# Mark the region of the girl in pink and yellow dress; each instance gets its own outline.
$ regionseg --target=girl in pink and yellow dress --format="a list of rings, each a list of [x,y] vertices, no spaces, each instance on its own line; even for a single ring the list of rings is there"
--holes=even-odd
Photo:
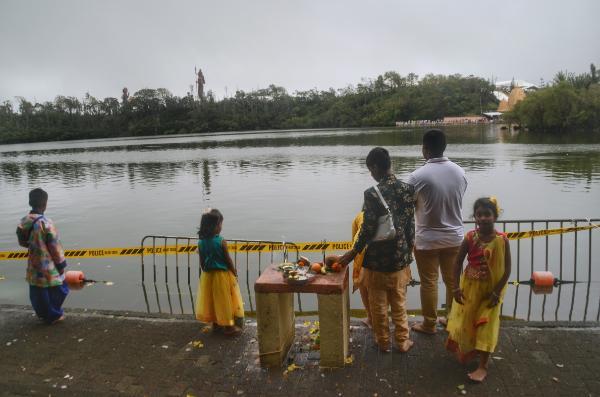
[[[448,320],[447,330],[449,334],[446,344],[448,350],[456,353],[460,362],[465,363],[479,355],[479,364],[476,370],[468,374],[469,379],[476,382],[482,382],[487,375],[489,357],[496,347],[499,333],[501,305],[511,270],[511,260],[509,244],[505,234],[495,230],[494,224],[498,217],[499,209],[495,197],[477,199],[474,205],[474,216],[476,223],[476,229],[468,232],[461,246],[455,265],[455,280],[460,279],[460,286],[453,291],[454,301]],[[463,272],[463,262],[466,256],[468,263]]]

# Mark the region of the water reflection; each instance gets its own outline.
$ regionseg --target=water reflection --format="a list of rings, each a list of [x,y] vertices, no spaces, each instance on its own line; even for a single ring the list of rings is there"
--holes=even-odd
[[[364,157],[311,157],[306,160],[300,159],[291,160],[269,159],[242,159],[235,161],[225,161],[209,160],[195,161],[191,160],[179,161],[105,163],[99,162],[72,162],[68,161],[54,162],[39,161],[35,162],[0,162],[0,181],[16,186],[26,182],[34,186],[51,180],[58,181],[68,188],[81,187],[87,185],[127,181],[130,186],[141,184],[156,186],[160,184],[171,185],[180,183],[181,178],[187,175],[199,176],[207,194],[211,193],[211,180],[219,170],[227,170],[240,175],[254,173],[268,172],[275,176],[287,176],[295,169],[310,173],[318,174],[343,166],[360,172],[364,171]],[[392,156],[392,169],[396,174],[404,175],[423,165],[424,161],[420,158]],[[496,163],[495,159],[468,158],[460,157],[452,159],[469,171],[478,171],[495,168]],[[594,164],[594,171],[597,175],[600,167],[600,158],[597,158],[598,164]],[[585,165],[589,167],[589,160]]]
[[[0,157],[10,158],[25,156],[70,155],[85,153],[121,152],[128,153],[132,152],[139,153],[175,150],[209,150],[219,148],[237,148],[241,149],[256,148],[267,148],[327,146],[420,146],[422,142],[422,136],[426,128],[405,129],[391,128],[370,129],[318,131],[276,132],[248,136],[244,134],[229,136],[191,136],[175,139],[166,137],[160,140],[155,137],[148,144],[145,139],[109,141],[104,144],[60,148],[55,146],[30,150],[10,150],[9,144],[5,151],[0,150]],[[479,126],[452,126],[444,128],[450,145],[457,143],[466,144],[486,144],[502,142],[519,143],[519,139],[524,139],[522,134],[516,134],[501,130],[499,125],[481,125]],[[540,143],[539,138],[535,137],[523,143]],[[69,145],[69,141],[64,144]]]
[[[556,152],[535,154],[531,154],[526,157],[524,161],[525,167],[540,173],[555,181],[568,181],[572,180],[585,182],[588,190],[591,186],[592,182],[599,179],[600,173],[600,152],[594,151],[572,151],[570,152]]]
[[[595,144],[600,143],[600,133],[596,133],[588,131],[572,131],[574,132],[561,134],[539,133],[526,132],[512,133],[503,133],[504,142],[516,144],[545,144],[554,145],[577,144]]]
[[[316,174],[337,169],[341,166],[364,171],[364,157],[369,148],[378,145],[388,147],[392,155],[394,172],[405,175],[424,163],[419,152],[423,129],[378,129],[368,130],[273,133],[245,136],[167,138],[147,140],[143,139],[107,142],[99,145],[80,143],[75,147],[60,148],[55,145],[34,150],[0,151],[0,180],[12,186],[27,183],[34,185],[50,180],[58,180],[68,187],[79,187],[91,183],[116,182],[127,180],[130,186],[145,184],[152,186],[175,183],[185,175],[200,176],[206,194],[211,194],[211,181],[219,170],[228,169],[240,175],[267,171],[277,176],[288,176],[293,168]],[[447,128],[451,158],[469,171],[484,171],[498,168],[504,160],[513,164],[523,161],[525,168],[544,175],[557,182],[580,181],[589,185],[600,176],[600,151],[596,148],[585,150],[589,145],[572,146],[555,152],[556,146],[546,144],[561,144],[566,138],[562,136],[519,134],[503,130],[497,125]],[[575,141],[596,142],[595,135],[573,135]],[[496,145],[502,143],[512,144],[502,150]],[[533,147],[542,153],[531,153]],[[546,143],[532,147],[530,143]],[[506,152],[510,152],[509,158],[503,158]]]

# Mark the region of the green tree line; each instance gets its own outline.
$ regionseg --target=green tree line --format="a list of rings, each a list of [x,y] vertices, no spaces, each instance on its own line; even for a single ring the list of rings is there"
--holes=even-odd
[[[513,110],[504,116],[509,121],[527,127],[530,131],[543,132],[567,132],[575,130],[600,130],[600,79],[594,64],[592,62],[589,73],[575,74],[562,71],[557,73],[552,82],[547,86],[527,95],[525,99],[516,104]]]
[[[494,86],[484,79],[473,76],[428,74],[421,78],[413,73],[403,76],[392,70],[383,75],[340,89],[298,91],[290,95],[285,88],[273,85],[250,92],[238,91],[233,96],[217,100],[210,90],[202,101],[189,94],[183,97],[174,96],[166,88],[142,89],[129,96],[98,99],[88,93],[81,99],[69,96],[57,96],[53,102],[33,103],[22,97],[18,97],[15,105],[8,100],[0,104],[0,143],[7,143],[166,134],[180,134],[225,131],[276,129],[393,126],[396,121],[421,120],[437,120],[443,117],[480,114],[481,110],[496,109],[497,101],[493,94]]]

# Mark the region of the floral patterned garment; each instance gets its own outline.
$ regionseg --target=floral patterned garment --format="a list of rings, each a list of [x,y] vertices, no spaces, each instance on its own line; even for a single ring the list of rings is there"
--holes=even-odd
[[[489,254],[486,250],[487,243],[481,241],[478,230],[472,230],[465,236],[468,246],[468,263],[464,271],[466,277],[475,280],[487,280],[490,276],[490,270],[488,266]],[[495,231],[496,236],[506,237],[506,234]]]
[[[30,213],[23,218],[17,228],[17,234],[22,245],[27,246],[29,251],[26,278],[30,285],[41,287],[50,287],[62,285],[63,281],[62,275],[60,275],[56,265],[61,264],[65,261],[63,249],[58,237],[58,232],[52,221],[41,214]]]
[[[416,199],[414,187],[397,179],[394,175],[388,175],[377,184],[378,188],[390,208],[397,234],[395,240],[372,242],[370,241],[376,232],[378,224],[378,218],[387,213],[373,186],[364,192],[364,202],[363,206],[364,220],[357,239],[354,245],[354,250],[360,252],[368,245],[364,258],[363,267],[376,271],[385,272],[391,272],[401,270],[412,262],[412,253],[414,245],[415,231],[414,215]]]

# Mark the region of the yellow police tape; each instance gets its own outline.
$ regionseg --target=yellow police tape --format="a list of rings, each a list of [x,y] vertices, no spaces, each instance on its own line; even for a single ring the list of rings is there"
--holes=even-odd
[[[170,255],[179,254],[186,255],[197,252],[197,245],[158,245],[150,247],[92,248],[74,249],[65,250],[65,258],[101,258],[127,256],[154,255]],[[323,241],[321,242],[296,242],[287,244],[288,251],[295,252],[297,246],[299,252],[344,251],[352,249],[352,241],[345,241],[329,242]],[[585,226],[517,232],[508,232],[507,236],[509,240],[515,240],[553,235],[588,230],[599,227],[595,225]],[[230,240],[228,247],[230,252],[253,253],[262,253],[283,250],[283,244],[235,242]],[[21,251],[0,251],[0,260],[17,260],[27,258],[28,252],[21,249]]]

